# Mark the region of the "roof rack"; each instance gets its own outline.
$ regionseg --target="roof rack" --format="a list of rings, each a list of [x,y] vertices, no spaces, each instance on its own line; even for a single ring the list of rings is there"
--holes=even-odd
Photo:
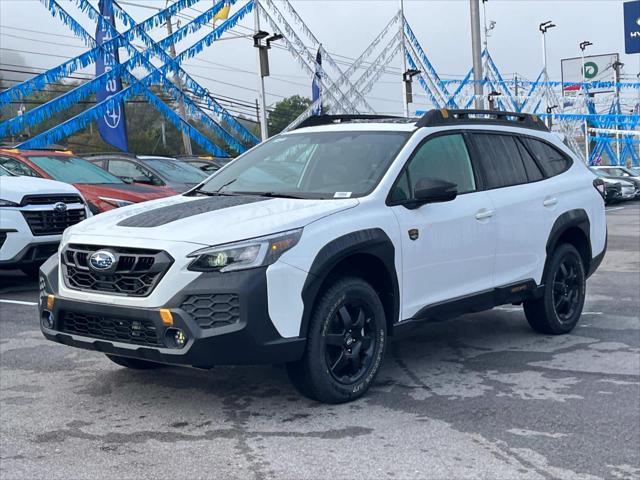
[[[337,115],[322,115],[310,116],[294,128],[294,130],[309,127],[342,123],[352,121],[383,120],[407,120],[401,117],[386,115],[370,115],[348,114],[339,114]]]
[[[429,110],[416,124],[417,127],[427,127],[464,124],[486,124],[521,127],[538,130],[549,131],[548,128],[538,116],[526,113],[491,110],[459,110],[441,109],[439,110]]]

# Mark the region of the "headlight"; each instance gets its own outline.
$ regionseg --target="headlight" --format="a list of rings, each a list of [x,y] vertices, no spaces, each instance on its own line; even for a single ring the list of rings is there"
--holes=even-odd
[[[0,199],[0,207],[18,207],[19,205],[19,204],[8,200]]]
[[[240,242],[213,247],[209,247],[194,252],[188,256],[195,259],[187,268],[192,271],[209,272],[217,271],[226,272],[270,265],[277,261],[283,253],[295,246],[301,237],[302,229],[290,231]]]
[[[129,201],[115,198],[105,197],[99,197],[99,199],[114,206],[118,208],[133,204],[134,202]]]

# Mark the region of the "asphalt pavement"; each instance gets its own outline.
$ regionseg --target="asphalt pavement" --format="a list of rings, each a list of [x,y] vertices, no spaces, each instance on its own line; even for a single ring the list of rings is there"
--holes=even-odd
[[[116,366],[100,354],[46,342],[37,326],[37,285],[15,272],[0,276],[0,479],[191,478],[379,479],[432,478],[547,479],[640,478],[640,201],[608,208],[609,249],[602,267],[587,283],[588,297],[581,323],[571,335],[553,337],[535,334],[527,325],[521,308],[509,306],[439,324],[425,325],[403,337],[392,340],[378,380],[365,398],[350,404],[331,407],[304,399],[290,386],[283,367],[222,367],[207,371],[173,368],[135,372]]]

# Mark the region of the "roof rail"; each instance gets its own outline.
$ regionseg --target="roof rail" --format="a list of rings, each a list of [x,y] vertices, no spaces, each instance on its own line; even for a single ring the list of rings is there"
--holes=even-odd
[[[485,124],[509,126],[513,126],[545,131],[549,131],[548,128],[540,118],[536,115],[517,112],[511,112],[492,110],[472,110],[474,109],[460,110],[441,109],[439,110],[429,110],[416,124],[417,127],[428,127],[463,124]]]
[[[88,157],[103,156],[110,155],[122,157],[126,157],[135,158],[136,154],[128,152],[116,151],[106,151],[104,152],[88,152],[80,154],[81,157]]]
[[[400,120],[404,117],[400,117],[388,115],[371,115],[349,114],[339,114],[337,115],[322,115],[310,116],[294,128],[293,130],[309,127],[343,123],[343,122],[363,120],[363,121],[370,120]]]

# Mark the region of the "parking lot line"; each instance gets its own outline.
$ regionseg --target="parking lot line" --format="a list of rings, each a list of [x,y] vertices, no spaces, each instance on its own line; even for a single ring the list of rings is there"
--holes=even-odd
[[[0,303],[4,303],[22,305],[32,306],[36,306],[39,304],[36,302],[32,302],[15,300],[1,299],[0,298]]]

